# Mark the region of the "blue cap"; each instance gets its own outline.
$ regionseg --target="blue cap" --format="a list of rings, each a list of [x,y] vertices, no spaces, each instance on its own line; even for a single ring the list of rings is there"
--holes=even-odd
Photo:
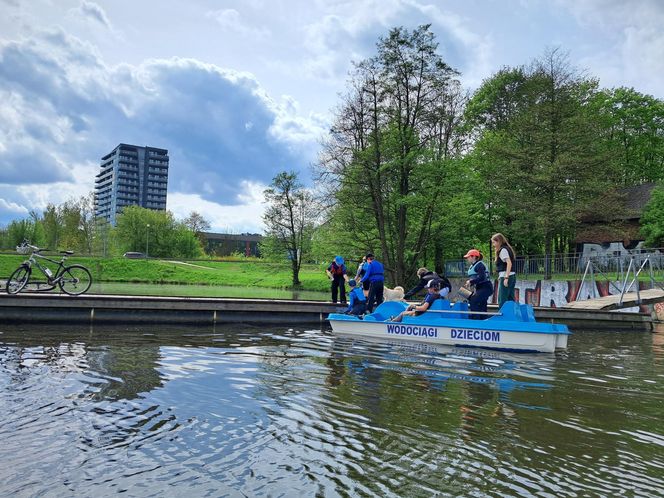
[[[336,264],[341,265],[345,264],[344,263],[344,261],[343,257],[339,256],[336,256],[335,259]]]
[[[357,284],[355,280],[354,279],[350,279],[348,282],[348,285],[351,287],[355,287]]]

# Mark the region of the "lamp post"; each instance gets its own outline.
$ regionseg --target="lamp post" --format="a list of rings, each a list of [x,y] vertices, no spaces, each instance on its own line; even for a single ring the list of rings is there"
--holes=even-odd
[[[146,227],[146,260],[149,256],[149,232],[150,224],[147,224]]]

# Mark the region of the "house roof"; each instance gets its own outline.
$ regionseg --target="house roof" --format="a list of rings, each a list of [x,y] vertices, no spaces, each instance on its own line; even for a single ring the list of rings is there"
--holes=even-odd
[[[652,192],[656,185],[655,183],[644,183],[644,184],[622,188],[618,192],[624,196],[625,200],[624,207],[636,218],[640,218],[640,216],[650,199]]]
[[[575,243],[594,243],[599,244],[613,242],[622,242],[626,246],[635,241],[640,241],[644,239],[640,234],[640,229],[638,221],[633,220],[625,222],[619,222],[607,224],[602,223],[592,224],[586,223],[579,225],[574,239]]]
[[[645,207],[650,199],[653,190],[656,186],[656,183],[644,183],[646,184],[637,185],[609,191],[594,201],[593,205],[586,211],[579,216],[579,220],[580,226],[591,224],[597,224],[601,223],[608,224],[630,220],[638,222]]]

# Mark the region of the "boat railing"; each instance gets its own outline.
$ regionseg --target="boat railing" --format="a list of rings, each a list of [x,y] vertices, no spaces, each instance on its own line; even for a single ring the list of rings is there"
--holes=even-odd
[[[501,312],[487,312],[471,311],[449,310],[426,310],[426,313],[439,313],[462,314],[484,315],[495,316],[501,316],[504,314]]]

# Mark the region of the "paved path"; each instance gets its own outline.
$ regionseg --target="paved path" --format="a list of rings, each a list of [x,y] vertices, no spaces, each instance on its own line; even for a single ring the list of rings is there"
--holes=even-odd
[[[218,269],[200,265],[180,261],[176,261],[172,260],[174,261],[165,261],[166,263],[170,263],[183,265],[202,269],[209,270],[214,270],[212,271],[218,270]]]

